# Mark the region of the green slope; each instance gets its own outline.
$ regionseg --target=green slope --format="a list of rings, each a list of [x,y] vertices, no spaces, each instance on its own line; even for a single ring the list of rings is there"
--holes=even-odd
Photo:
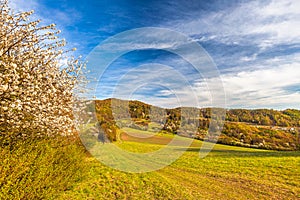
[[[108,167],[100,163],[93,157],[86,158],[86,170],[84,175],[84,179],[72,188],[60,195],[59,199],[300,199],[300,151],[288,152],[283,152],[236,147],[217,144],[205,159],[199,159],[199,149],[202,145],[201,141],[195,140],[182,157],[170,165],[157,171],[138,174],[121,172]],[[119,142],[115,143],[121,148],[128,151],[141,152],[149,152],[163,147],[163,143],[167,143],[172,136],[162,134],[157,136],[153,136],[147,140],[134,141],[129,137],[125,137],[126,141]],[[131,128],[126,131],[134,131]],[[147,134],[147,132],[143,132],[140,134]]]

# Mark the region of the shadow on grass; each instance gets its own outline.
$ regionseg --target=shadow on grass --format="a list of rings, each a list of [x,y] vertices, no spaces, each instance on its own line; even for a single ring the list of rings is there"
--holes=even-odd
[[[246,157],[291,157],[300,156],[300,151],[279,151],[256,149],[249,149],[249,151],[244,150],[232,149],[223,149],[225,150],[220,149],[216,149],[210,150],[206,149],[202,149],[201,151],[204,152],[209,152],[209,153],[214,155],[215,156],[223,156]],[[189,148],[177,148],[176,150],[180,151],[195,152],[200,152],[200,150],[200,148],[196,147],[191,147]]]

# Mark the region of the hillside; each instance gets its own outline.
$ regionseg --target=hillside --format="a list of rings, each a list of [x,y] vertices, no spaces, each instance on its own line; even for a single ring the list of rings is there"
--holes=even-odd
[[[172,199],[184,199],[188,200],[203,199],[209,199],[213,200],[224,199],[236,200],[251,199],[299,199],[300,190],[299,173],[300,151],[286,152],[247,148],[216,144],[208,156],[202,159],[199,158],[199,151],[203,142],[195,139],[192,144],[186,151],[184,147],[177,146],[178,151],[185,151],[179,159],[170,165],[156,171],[145,173],[128,173],[119,171],[105,165],[100,162],[94,157],[87,158],[85,164],[87,167],[87,171],[83,173],[83,178],[73,187],[60,194],[58,198],[63,200],[68,199],[130,199],[134,200],[147,199],[159,200]],[[122,149],[131,152],[139,153],[150,152],[163,148],[174,135],[162,133],[146,139],[123,136],[122,142],[114,142]],[[97,142],[95,149],[103,149],[103,143]],[[127,133],[137,132],[137,130],[130,128],[126,128]],[[143,134],[151,134],[151,132],[145,131],[138,131]],[[110,157],[109,154],[101,154],[101,156]],[[106,143],[104,146],[111,145]]]
[[[138,101],[128,101],[116,99],[107,99],[105,100],[96,100],[95,105],[98,120],[101,127],[107,137],[112,141],[117,141],[121,132],[120,129],[126,127],[142,130],[146,130],[154,132],[158,132],[178,134],[187,137],[203,140],[207,133],[211,119],[211,108],[184,108],[165,109],[154,106]],[[218,143],[239,146],[278,150],[297,150],[300,146],[300,111],[289,109],[281,111],[265,109],[248,110],[246,109],[231,109],[226,111],[225,123],[223,128],[222,133],[218,139]],[[187,109],[190,112],[198,112],[199,119],[194,119],[191,117],[185,117],[181,116],[181,112],[186,112]],[[196,124],[199,126],[194,129],[190,127]],[[179,131],[180,126],[186,131]]]

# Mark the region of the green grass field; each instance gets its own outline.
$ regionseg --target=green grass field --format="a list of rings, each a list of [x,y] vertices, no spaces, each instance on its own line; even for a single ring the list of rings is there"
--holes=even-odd
[[[201,146],[201,141],[194,141],[180,159],[168,166],[157,171],[145,173],[127,173],[115,170],[102,164],[92,157],[86,158],[86,170],[83,179],[72,188],[59,196],[60,199],[300,199],[300,152],[283,152],[262,150],[228,146],[217,144],[207,157],[203,158],[199,158],[199,149]],[[123,136],[123,141],[118,143],[119,147],[128,151],[141,152],[147,152],[159,149],[170,140],[173,136],[161,134],[150,139],[132,140],[133,137]],[[141,134],[147,134],[147,132],[137,131]],[[130,128],[125,131],[135,131]]]

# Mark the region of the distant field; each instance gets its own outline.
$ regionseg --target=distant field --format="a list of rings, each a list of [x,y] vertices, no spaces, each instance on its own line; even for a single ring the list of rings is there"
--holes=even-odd
[[[87,158],[87,167],[85,178],[72,188],[71,188],[59,197],[61,199],[300,199],[300,151],[288,152],[281,152],[220,145],[216,145],[209,155],[203,159],[199,159],[199,149],[201,146],[201,141],[194,141],[191,146],[183,155],[183,156],[171,165],[157,171],[138,174],[121,172],[107,167],[91,157]],[[160,148],[171,140],[173,136],[160,134],[147,139],[142,138],[138,140],[125,133],[122,137],[123,141],[117,143],[119,147],[131,151],[149,152]],[[147,134],[147,131],[138,131],[135,133],[142,134]],[[126,129],[127,133],[136,129]]]
[[[171,141],[174,136],[171,134],[164,134],[158,133],[156,134],[151,132],[128,128],[127,127],[122,129],[123,130],[123,134],[121,135],[121,139],[124,141],[138,142],[142,143],[159,144],[163,145],[167,144]],[[155,134],[156,135],[152,137],[148,137],[152,135],[153,134]],[[131,133],[132,135],[129,134]]]

